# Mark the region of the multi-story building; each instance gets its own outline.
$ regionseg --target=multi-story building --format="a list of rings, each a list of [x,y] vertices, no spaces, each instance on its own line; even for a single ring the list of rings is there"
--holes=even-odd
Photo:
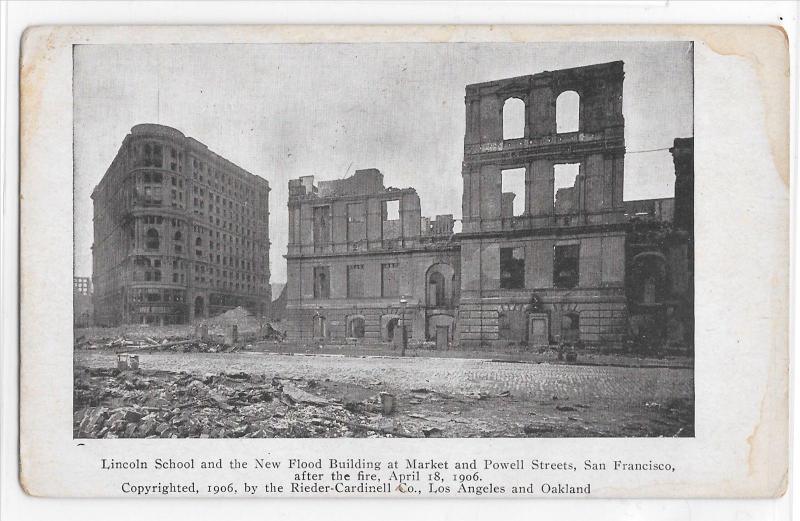
[[[626,222],[623,195],[624,121],[622,112],[623,62],[614,62],[469,85],[466,89],[466,126],[463,168],[463,231],[460,235],[462,280],[458,333],[462,345],[488,345],[509,343],[545,344],[551,341],[615,342],[621,340],[626,328],[625,267]],[[522,114],[515,129],[506,120],[515,109]],[[515,174],[523,179],[519,184],[510,182]]]
[[[628,339],[655,344],[691,345],[693,326],[692,204],[693,160],[692,139],[676,139],[672,151],[676,170],[675,198],[623,201],[624,171],[623,62],[613,62],[468,85],[466,89],[466,123],[463,164],[462,232],[453,235],[453,216],[440,216],[433,222],[421,217],[419,199],[414,189],[384,189],[383,176],[376,170],[359,170],[350,178],[316,184],[310,175],[289,181],[289,224],[287,310],[289,336],[294,339],[364,339],[371,342],[392,341],[397,324],[406,324],[414,342],[429,340],[466,346],[544,345],[555,343],[616,344]]]
[[[382,174],[376,169],[357,170],[350,178],[316,184],[312,175],[289,181],[289,240],[287,257],[287,330],[290,339],[363,339],[368,342],[390,342],[400,338],[398,326],[405,325],[410,337],[418,341],[435,340],[442,346],[453,341],[455,312],[460,284],[458,246],[453,241],[453,215],[439,215],[434,221],[421,217],[419,197],[414,189],[385,188]]]
[[[266,180],[248,172],[213,152],[205,145],[173,128],[152,124],[136,125],[125,138],[116,156],[92,194],[94,209],[93,271],[95,320],[100,326],[127,323],[167,324],[188,322],[195,318],[214,315],[236,306],[243,306],[255,313],[264,313],[271,300],[269,258],[269,185]]]

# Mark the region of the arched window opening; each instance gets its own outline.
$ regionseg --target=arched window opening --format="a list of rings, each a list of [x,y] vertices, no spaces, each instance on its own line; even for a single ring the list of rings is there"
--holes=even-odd
[[[503,106],[502,120],[503,124],[503,140],[525,138],[525,105],[524,101],[518,98],[508,98],[505,102]]]
[[[174,239],[175,241],[179,241],[182,239],[182,235],[180,231],[176,231],[174,235]]]
[[[567,164],[558,164],[554,165],[554,191],[553,195],[554,205],[554,211],[556,215],[560,216],[578,213],[580,200],[579,196],[578,179],[580,172],[580,163],[569,163]]]
[[[446,307],[445,290],[445,280],[443,275],[438,271],[430,274],[429,279],[428,297],[430,307]]]
[[[151,227],[146,233],[146,237],[145,246],[147,250],[158,250],[160,246],[159,234],[157,230]]]
[[[579,132],[580,97],[576,91],[565,91],[559,95],[556,101],[556,129],[557,133]]]

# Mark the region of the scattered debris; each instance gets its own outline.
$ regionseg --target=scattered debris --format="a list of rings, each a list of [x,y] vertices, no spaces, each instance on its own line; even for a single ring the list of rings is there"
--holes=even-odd
[[[436,427],[432,427],[428,428],[423,428],[422,431],[425,437],[441,437],[442,431],[442,430]]]
[[[558,405],[557,407],[556,405],[556,410],[564,412],[576,411],[577,409],[574,407],[563,405]]]
[[[396,404],[395,396],[393,394],[385,392],[381,392],[380,395],[382,411],[383,415],[386,416],[390,415],[394,412]]]

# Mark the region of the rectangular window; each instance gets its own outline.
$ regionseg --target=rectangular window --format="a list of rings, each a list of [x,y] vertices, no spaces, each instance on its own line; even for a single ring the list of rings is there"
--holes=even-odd
[[[325,245],[331,243],[331,210],[330,206],[313,207],[313,237],[315,245]]]
[[[580,245],[575,243],[574,245],[556,245],[554,248],[554,267],[553,278],[555,287],[565,289],[575,288],[579,282],[579,267]]]
[[[321,299],[326,299],[330,297],[330,288],[329,267],[325,266],[314,267],[314,298]]]
[[[353,265],[347,267],[347,296],[350,298],[358,298],[364,296],[364,274],[363,265]]]
[[[399,211],[400,200],[394,200],[392,201],[384,201],[382,205],[382,238],[385,240],[398,239],[401,235],[401,225]]]
[[[525,194],[526,196],[525,183],[526,169],[524,168],[501,170],[501,217],[506,218],[523,215],[525,211]]]
[[[524,289],[525,261],[524,248],[520,247],[509,247],[507,248],[500,248],[500,285],[501,289]]]
[[[348,223],[347,234],[347,242],[351,244],[352,249],[358,249],[356,244],[366,239],[366,231],[365,218],[364,203],[352,203],[347,205],[347,219]]]
[[[572,164],[560,164],[554,165],[554,211],[556,215],[568,215],[578,213],[579,206],[577,181],[580,170],[580,163],[574,163]]]
[[[381,274],[382,280],[381,293],[382,297],[394,297],[399,295],[398,272],[398,265],[395,263],[391,263],[387,264],[382,264],[382,270]]]

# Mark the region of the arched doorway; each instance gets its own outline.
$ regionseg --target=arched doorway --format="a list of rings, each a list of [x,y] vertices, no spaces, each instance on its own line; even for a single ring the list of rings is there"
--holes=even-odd
[[[204,300],[202,296],[196,296],[194,304],[194,314],[195,318],[204,317]]]
[[[316,338],[327,338],[327,326],[325,317],[321,315],[315,315],[313,319],[313,336]]]
[[[638,253],[631,261],[627,276],[628,278],[629,298],[640,305],[649,306],[657,305],[668,297],[669,279],[669,273],[667,261],[662,253],[655,251]]]
[[[351,338],[363,338],[365,330],[365,321],[363,316],[357,315],[348,318],[347,327],[347,336]]]
[[[579,314],[575,312],[569,312],[571,313],[566,313],[562,316],[561,333],[561,341],[568,343],[574,343],[580,341],[580,331]]]

